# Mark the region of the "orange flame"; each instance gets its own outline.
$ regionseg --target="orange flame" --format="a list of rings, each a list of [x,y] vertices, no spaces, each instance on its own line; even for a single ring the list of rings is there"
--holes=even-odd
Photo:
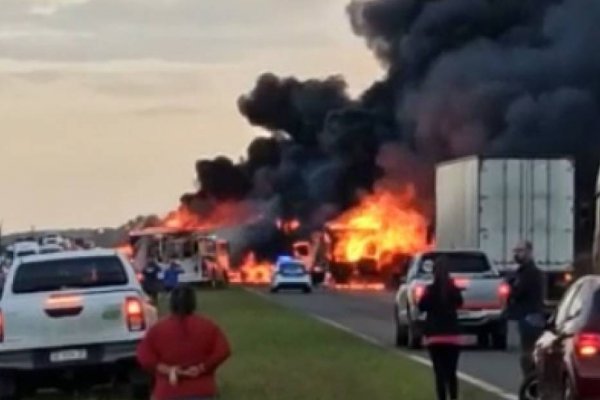
[[[356,262],[364,259],[375,260],[378,268],[393,261],[394,256],[400,254],[412,254],[426,249],[430,247],[427,241],[428,224],[426,218],[414,208],[415,194],[414,188],[410,187],[399,193],[379,189],[371,194],[365,195],[358,205],[344,213],[333,222],[328,224],[328,228],[333,231],[335,238],[331,256],[337,261]]]
[[[255,254],[251,252],[245,258],[243,263],[237,271],[231,271],[229,275],[230,279],[230,282],[234,283],[257,284],[266,284],[270,282],[273,268],[272,264],[268,262],[258,262],[256,259]]]
[[[217,204],[207,215],[201,215],[191,210],[186,205],[181,205],[178,209],[171,212],[161,221],[161,226],[171,229],[182,230],[205,230],[221,227],[242,224],[248,222],[253,218],[257,218],[256,213],[249,207],[247,207],[240,203],[230,202]]]

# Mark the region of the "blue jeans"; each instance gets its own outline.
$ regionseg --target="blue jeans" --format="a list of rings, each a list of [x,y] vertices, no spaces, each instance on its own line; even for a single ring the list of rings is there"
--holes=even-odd
[[[530,314],[518,320],[518,329],[520,340],[520,352],[521,350],[520,360],[523,376],[526,376],[533,371],[535,367],[533,360],[533,352],[537,341],[544,331],[544,315]]]

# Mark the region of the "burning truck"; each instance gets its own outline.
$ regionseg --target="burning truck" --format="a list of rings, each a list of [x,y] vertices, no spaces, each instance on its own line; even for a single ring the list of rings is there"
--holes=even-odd
[[[291,246],[293,255],[304,262],[317,281],[327,272],[333,285],[342,288],[364,287],[373,288],[395,287],[404,271],[407,261],[414,253],[426,250],[432,247],[429,237],[430,226],[427,218],[413,206],[414,194],[411,188],[405,188],[401,191],[377,190],[362,197],[357,205],[326,224],[321,230],[312,233],[309,240],[296,239]]]

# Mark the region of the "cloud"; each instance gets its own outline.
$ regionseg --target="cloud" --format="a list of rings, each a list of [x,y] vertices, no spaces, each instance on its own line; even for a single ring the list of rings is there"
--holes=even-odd
[[[200,107],[196,107],[188,105],[178,104],[164,104],[140,109],[134,111],[133,114],[140,116],[147,117],[163,117],[166,115],[172,116],[175,115],[198,115],[200,111]]]
[[[101,61],[119,59],[158,58],[174,61],[203,62],[236,61],[252,55],[249,49],[282,46],[312,46],[318,40],[322,42],[328,39],[317,35],[318,27],[313,18],[315,11],[322,8],[320,0],[243,0],[219,0],[217,5],[213,0],[2,0],[3,11],[0,15],[0,55],[19,60],[70,61]],[[284,44],[281,39],[282,35],[287,38]]]

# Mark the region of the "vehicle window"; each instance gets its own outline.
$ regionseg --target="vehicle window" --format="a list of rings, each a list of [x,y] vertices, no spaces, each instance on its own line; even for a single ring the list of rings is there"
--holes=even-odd
[[[462,273],[466,274],[475,273],[488,273],[492,271],[491,267],[487,259],[484,255],[475,253],[432,253],[430,254],[426,254],[422,257],[418,273],[428,275],[429,273],[422,268],[425,267],[433,262],[435,264],[436,260],[441,257],[445,257],[448,263],[449,271],[451,273]]]
[[[571,304],[574,298],[579,292],[581,288],[582,284],[576,284],[571,287],[564,296],[559,305],[557,311],[555,321],[555,325],[558,327],[562,326],[567,319],[569,314]]]
[[[229,244],[226,242],[222,242],[224,243],[218,243],[218,252],[222,254],[228,254],[229,252]]]
[[[306,271],[304,265],[300,263],[282,263],[279,267],[279,271],[283,274],[304,274]]]
[[[295,249],[298,255],[302,257],[308,256],[309,252],[308,246],[304,245],[300,246],[297,246]]]
[[[22,251],[17,253],[17,257],[25,257],[37,254],[35,251]]]
[[[112,286],[120,286],[128,283],[127,275],[123,265],[118,257],[107,256],[105,257],[95,257],[72,259],[53,260],[27,263],[20,265],[15,274],[12,289],[15,294],[54,291],[66,289]]]

